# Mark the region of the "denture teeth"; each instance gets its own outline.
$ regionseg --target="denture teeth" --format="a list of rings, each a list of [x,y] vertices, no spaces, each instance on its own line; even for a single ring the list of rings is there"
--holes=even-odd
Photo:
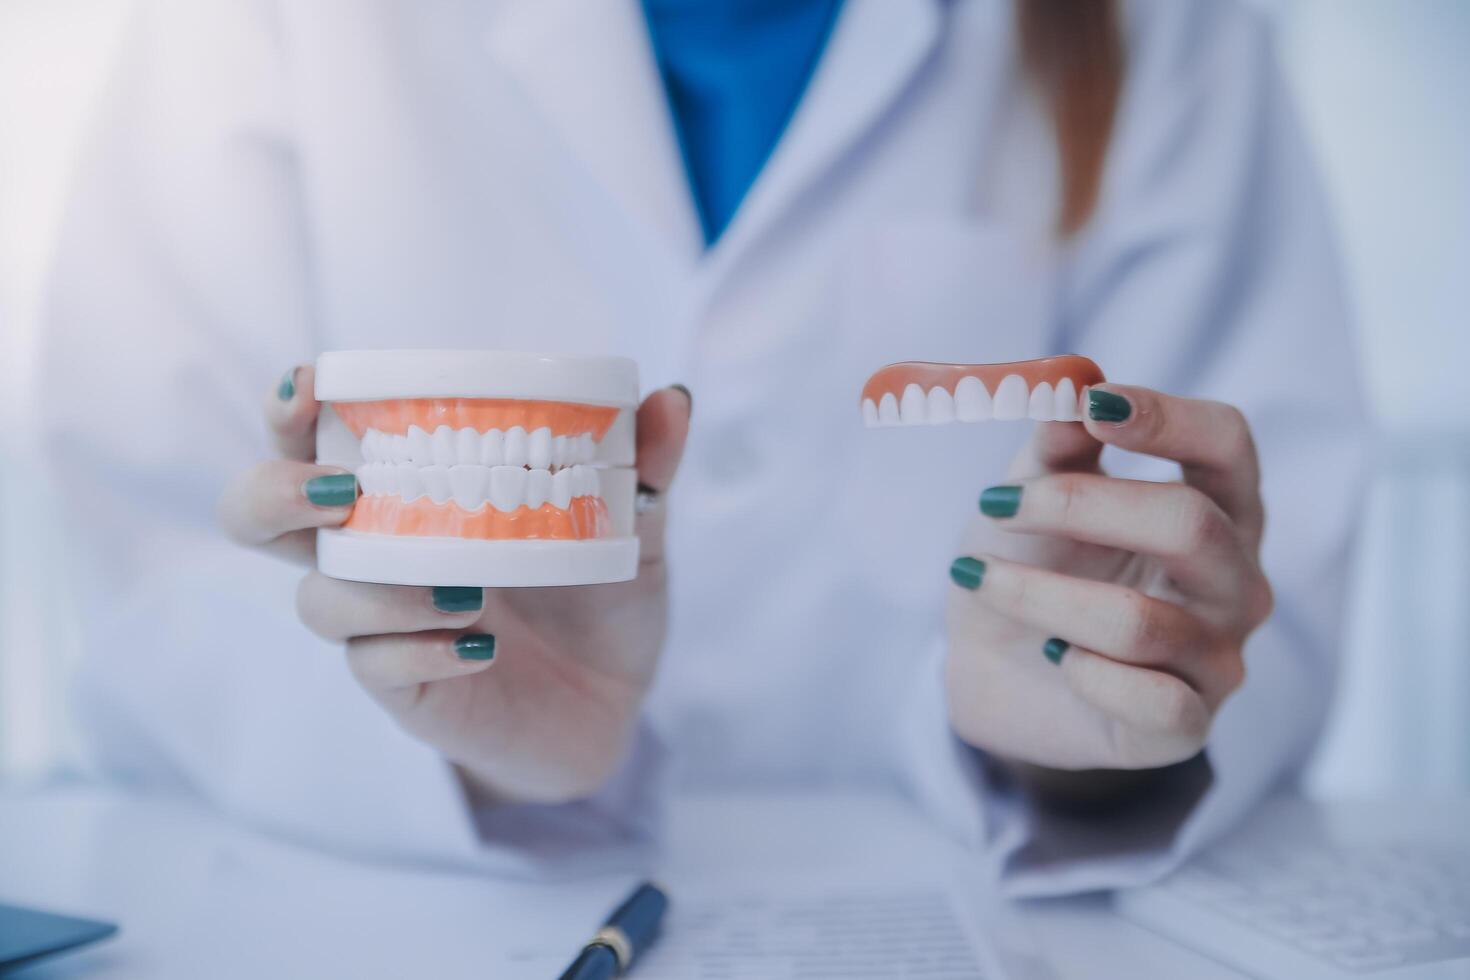
[[[595,460],[597,451],[597,440],[589,433],[583,433],[578,440],[578,453],[575,461],[579,463],[590,463]]]
[[[1057,384],[1054,395],[1054,416],[1057,421],[1079,421],[1078,404],[1078,397],[1073,381],[1069,378],[1063,378]]]
[[[573,496],[572,485],[573,475],[571,469],[559,469],[552,477],[551,502],[555,507],[564,509],[568,508]]]
[[[490,503],[497,509],[503,511],[512,511],[521,505],[525,496],[526,470],[519,466],[504,465],[490,468],[489,491]]]
[[[427,466],[433,463],[433,451],[432,440],[429,434],[417,425],[409,426],[407,434],[407,445],[410,461],[418,466]]]
[[[455,431],[446,425],[439,425],[434,431],[431,438],[434,464],[442,466],[449,466],[455,462]]]
[[[410,492],[421,486],[416,475],[417,471],[413,464],[405,461],[392,464],[390,473],[386,484],[388,493],[397,493],[406,500],[410,499]],[[415,497],[419,494],[414,492]]]
[[[528,471],[526,483],[525,502],[528,507],[536,509],[542,506],[552,495],[552,479],[549,470],[543,469],[533,469]]]
[[[519,467],[527,465],[528,457],[528,440],[526,431],[521,426],[514,426],[505,432],[504,441],[504,465]]]
[[[484,504],[489,474],[488,468],[476,465],[456,465],[449,468],[448,473],[450,489],[455,503],[464,510],[471,511],[477,510]]]
[[[993,414],[992,400],[990,394],[981,380],[972,375],[962,377],[957,384],[955,392],[955,409],[957,418],[962,422],[990,420]]]
[[[862,402],[862,413],[864,425],[868,427],[875,427],[879,424],[878,417],[878,409],[876,403],[871,399],[864,398]]]
[[[556,435],[552,441],[552,465],[558,467],[565,465],[567,461],[567,436],[563,435]]]
[[[900,419],[897,398],[889,391],[882,396],[878,408],[880,425],[900,425]]]
[[[1023,379],[1018,375],[1011,374],[1003,379],[994,395],[994,418],[998,420],[1017,420],[1025,418],[1028,412],[1029,392]]]
[[[420,473],[425,491],[432,501],[437,504],[441,504],[449,500],[452,495],[449,480],[449,467],[434,464],[423,468]]]
[[[481,440],[480,434],[474,428],[464,427],[455,431],[455,449],[453,462],[458,464],[475,463],[479,461],[480,446]]]
[[[409,464],[405,464],[397,469],[401,478],[398,492],[403,501],[411,501],[425,495],[425,489],[422,477],[423,469]]]
[[[489,466],[504,465],[504,435],[499,429],[492,429],[482,434],[480,438],[478,461],[483,466]]]
[[[407,463],[410,459],[410,454],[407,435],[402,434],[396,434],[391,437],[389,457],[394,463]]]
[[[942,424],[951,422],[955,420],[955,408],[953,395],[945,388],[941,386],[935,386],[929,390],[927,398],[927,415],[929,424]]]
[[[527,465],[534,469],[546,469],[551,465],[552,451],[552,437],[549,427],[540,427],[530,433],[528,437],[527,456]]]
[[[1028,417],[1038,421],[1052,421],[1054,417],[1055,405],[1055,399],[1052,387],[1049,382],[1042,381],[1033,388],[1030,393],[1028,408]]]
[[[922,388],[917,384],[909,384],[905,389],[900,402],[900,417],[902,424],[907,425],[924,424],[927,420],[927,398]]]

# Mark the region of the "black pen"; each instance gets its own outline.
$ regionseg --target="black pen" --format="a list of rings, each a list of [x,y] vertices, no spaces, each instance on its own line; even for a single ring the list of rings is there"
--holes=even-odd
[[[583,949],[578,957],[561,975],[560,980],[610,980],[625,974],[656,938],[663,916],[668,906],[668,898],[660,888],[646,881],[637,887],[618,907]]]

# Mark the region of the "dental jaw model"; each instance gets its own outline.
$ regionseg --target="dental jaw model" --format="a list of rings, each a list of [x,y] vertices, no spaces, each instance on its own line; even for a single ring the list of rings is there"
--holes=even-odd
[[[1088,387],[1106,380],[1094,361],[1076,354],[1060,356],[998,364],[948,364],[928,362],[899,362],[876,371],[865,384],[861,396],[861,410],[865,424],[870,427],[996,420],[1080,421]]]
[[[343,579],[390,584],[504,587],[572,585],[631,580],[638,570],[638,542],[633,532],[635,416],[639,394],[636,364],[623,358],[545,355],[492,351],[342,351],[325,353],[317,361],[315,392],[323,406],[318,425],[318,462],[354,470],[362,492],[344,526],[318,531],[317,562],[321,573]]]

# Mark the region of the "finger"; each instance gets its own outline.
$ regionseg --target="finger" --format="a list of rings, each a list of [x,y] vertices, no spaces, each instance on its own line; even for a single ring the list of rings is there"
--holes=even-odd
[[[289,459],[308,461],[315,459],[315,429],[320,407],[314,396],[314,365],[306,364],[289,369],[271,388],[265,398],[264,406],[266,419],[274,442],[281,455]]]
[[[1195,755],[1206,742],[1213,712],[1200,693],[1173,675],[1145,668],[1123,664],[1082,647],[1070,646],[1053,655],[1069,688],[1110,719],[1111,754],[1117,765],[1126,768],[1153,768],[1178,762]]]
[[[1090,472],[1098,470],[1102,445],[1082,424],[1063,422],[1045,422],[1035,425],[1027,452],[1019,455],[1009,472],[1010,479],[1027,479],[1048,473],[1073,471]]]
[[[973,591],[974,600],[1011,620],[1030,626],[1046,637],[1053,637],[1091,650],[1119,662],[1153,668],[1178,677],[1203,694],[1208,704],[1219,704],[1239,682],[1229,666],[1239,661],[1216,653],[1211,632],[1205,624],[1177,605],[1117,584],[1086,580],[1031,566],[986,556],[970,561],[980,563],[978,574],[966,579],[956,576],[957,584],[977,583]]]
[[[484,604],[484,592],[482,588],[389,586],[337,580],[313,571],[305,577],[298,588],[297,607],[302,622],[315,634],[330,641],[343,641],[357,636],[468,628],[478,619]]]
[[[352,474],[341,469],[287,460],[272,460],[258,465],[234,480],[226,489],[219,502],[218,515],[221,524],[230,537],[240,543],[255,546],[266,546],[302,529],[341,525],[348,518],[358,493],[357,483]]]
[[[692,396],[684,386],[671,386],[650,394],[639,408],[637,415],[636,469],[640,488],[654,495],[654,506],[636,518],[637,532],[641,540],[641,560],[646,563],[660,560],[663,555],[663,537],[665,514],[660,498],[670,487],[678,467],[687,438],[692,410]]]
[[[1258,542],[1264,521],[1264,511],[1259,492],[1259,463],[1250,427],[1242,413],[1233,406],[1219,402],[1170,396],[1145,388],[1107,384],[1089,389],[1087,430],[1099,440],[1127,450],[1176,461],[1182,465],[1184,481],[1205,493],[1240,525],[1250,541]]]
[[[349,640],[346,649],[348,666],[358,681],[375,698],[393,708],[402,708],[404,699],[413,700],[422,684],[476,674],[492,666],[497,653],[495,639],[491,634],[448,631],[366,636]]]
[[[1206,494],[1185,484],[1126,480],[1095,474],[1046,475],[1020,484],[987,488],[980,496],[980,510],[1012,532],[1058,536],[1157,557],[1179,586],[1190,594],[1232,602],[1238,599],[1259,573],[1230,517]]]

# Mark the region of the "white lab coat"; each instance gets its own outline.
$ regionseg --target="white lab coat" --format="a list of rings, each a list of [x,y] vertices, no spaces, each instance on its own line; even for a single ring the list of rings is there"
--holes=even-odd
[[[337,848],[526,872],[657,835],[657,799],[672,786],[808,786],[824,782],[896,785],[993,861],[1016,893],[1058,892],[1149,878],[1228,826],[1301,766],[1322,723],[1334,682],[1344,564],[1360,467],[1359,387],[1320,194],[1258,15],[1234,3],[1143,0],[1126,5],[1129,73],[1098,214],[1087,232],[1063,248],[1049,236],[1056,172],[1045,122],[1020,88],[1006,0],[849,0],[794,120],[722,240],[706,253],[636,0],[186,2],[147,4],[129,34],[57,260],[46,362],[45,421],[86,613],[80,699],[102,766],[133,781],[186,787],[239,817]],[[447,764],[403,733],[353,685],[341,660],[296,623],[292,595],[299,572],[224,542],[212,506],[225,481],[268,453],[258,399],[284,369],[325,349],[405,346],[612,352],[636,357],[648,388],[680,380],[694,390],[694,427],[672,502],[673,630],[635,752],[604,792],[580,804],[469,814]],[[1093,833],[1039,816],[992,785],[946,725],[939,669],[947,568],[980,489],[999,479],[1027,424],[865,431],[856,396],[868,372],[893,359],[1007,361],[1065,351],[1093,356],[1112,378],[1239,404],[1258,433],[1271,520],[1264,553],[1280,608],[1248,645],[1249,683],[1218,716],[1208,789],[1127,816],[1128,833]],[[1116,458],[1128,471],[1169,475],[1161,465]]]

